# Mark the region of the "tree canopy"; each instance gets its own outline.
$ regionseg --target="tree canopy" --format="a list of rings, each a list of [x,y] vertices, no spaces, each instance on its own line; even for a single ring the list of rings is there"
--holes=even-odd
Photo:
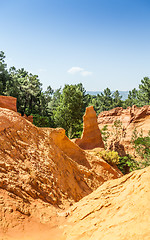
[[[65,85],[65,86],[60,97],[60,102],[58,106],[56,108],[54,114],[54,118],[56,125],[62,127],[66,130],[66,134],[70,137],[74,136],[73,133],[76,132],[81,124],[82,120],[83,113],[85,109],[84,108],[84,91],[85,93],[83,86],[80,84],[76,84],[78,85]]]

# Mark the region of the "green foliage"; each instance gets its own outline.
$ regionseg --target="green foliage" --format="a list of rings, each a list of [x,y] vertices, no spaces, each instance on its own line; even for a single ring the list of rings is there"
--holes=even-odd
[[[104,111],[112,109],[112,100],[113,102],[112,98],[112,94],[109,88],[105,88],[107,89],[104,89],[104,93],[102,93],[98,96],[100,104],[100,111]]]
[[[143,137],[143,131],[138,132],[136,128],[135,128],[132,134],[131,143],[132,144],[134,149],[135,149],[135,155],[141,159],[139,162],[141,167],[145,167],[150,165],[150,130],[147,136]]]
[[[5,55],[3,51],[0,51],[0,95],[6,95],[6,90],[7,86],[9,83],[9,82],[11,79],[10,75],[7,69],[7,64],[5,62]]]
[[[106,149],[107,149],[108,143],[107,142],[110,135],[109,131],[108,130],[108,125],[105,125],[101,130],[102,138]]]
[[[118,90],[116,90],[113,94],[113,99],[112,103],[113,101],[112,106],[113,108],[120,107],[122,107],[122,99],[121,101],[122,96],[120,94]]]
[[[49,85],[45,91],[42,90],[42,85],[37,75],[32,74],[27,72],[24,68],[18,69],[11,67],[8,71],[7,66],[5,59],[5,55],[3,51],[0,51],[0,95],[12,96],[17,98],[17,104],[18,110],[22,115],[26,114],[27,116],[33,113],[34,117],[34,124],[38,126],[48,126],[57,127],[59,126],[65,128],[66,132],[69,137],[80,137],[82,130],[82,117],[87,106],[93,105],[96,112],[98,114],[102,111],[109,110],[115,107],[125,107],[132,106],[134,103],[138,106],[142,106],[146,104],[150,104],[150,80],[147,76],[141,80],[141,84],[139,86],[139,90],[134,89],[131,91],[129,91],[128,99],[122,102],[122,98],[117,89],[113,94],[109,88],[104,89],[104,92],[95,96],[87,94],[82,84],[80,83],[76,85],[67,85],[62,89],[60,88],[55,91]],[[115,123],[113,133],[116,139],[120,139],[123,129],[119,124],[120,123]],[[107,142],[109,135],[107,129],[102,129],[102,134],[105,145],[107,148]]]
[[[143,167],[149,166],[150,164],[150,136],[145,136],[147,137],[139,137],[134,141],[136,153],[140,156],[142,160],[140,161],[142,162],[140,162]]]
[[[99,155],[106,161],[110,164],[119,164],[119,157],[118,152],[112,151],[108,151],[104,150],[100,152],[99,151]]]
[[[99,94],[96,96],[92,96],[92,98],[90,104],[93,105],[96,112],[98,114],[103,111],[107,110],[107,111],[113,108],[117,107],[121,107],[126,108],[130,106],[136,105],[140,107],[144,106],[145,105],[149,105],[150,103],[150,80],[148,77],[144,77],[142,81],[141,79],[141,84],[139,84],[139,89],[138,91],[135,87],[133,90],[129,91],[128,98],[124,101],[121,100],[122,96],[120,95],[118,90],[116,90],[112,95],[109,88],[104,89],[104,93]]]
[[[125,108],[130,107],[128,106],[132,107],[134,105],[138,105],[138,97],[137,99],[138,95],[138,90],[136,90],[135,88],[131,91],[129,91],[128,98],[124,101],[123,106]]]
[[[130,141],[134,149],[134,154],[135,158],[137,154],[136,155],[136,151],[135,140],[139,137],[143,137],[143,133],[142,128],[140,132],[139,133],[135,127],[132,133],[131,140],[132,141]]]
[[[104,93],[99,94],[96,96],[92,96],[91,106],[92,105],[93,105],[96,112],[98,114],[103,111],[112,109],[113,107],[113,99],[112,94],[109,88],[105,88],[107,89],[104,89]]]
[[[140,169],[139,168],[139,164],[131,155],[127,154],[126,156],[120,157],[119,158],[119,164],[118,162],[117,166],[123,174],[126,174],[134,170]]]
[[[53,123],[50,118],[45,116],[41,116],[38,114],[34,114],[33,117],[33,124],[37,126],[38,127],[53,127]]]
[[[134,149],[135,147],[134,143],[137,138],[139,137],[143,137],[143,130],[142,129],[139,131],[137,131],[137,127],[136,129],[135,127],[132,133],[131,140],[131,144],[134,145]]]
[[[144,77],[142,81],[141,79],[141,84],[139,85],[138,100],[138,106],[149,105],[150,105],[150,79],[148,77]]]
[[[76,85],[65,85],[65,86],[60,97],[60,102],[56,109],[54,113],[54,120],[56,125],[65,129],[66,131],[66,133],[69,138],[73,138],[75,133],[75,132],[79,130],[79,126],[81,126],[82,122],[83,111],[84,107],[84,90],[80,83]]]
[[[115,120],[112,126],[113,131],[111,133],[112,137],[113,135],[113,140],[116,141],[120,141],[123,133],[123,129],[122,122],[119,120]]]
[[[145,105],[149,105],[150,103],[150,79],[148,77],[144,77],[141,81],[141,84],[139,84],[139,90],[135,89],[135,88],[131,91],[129,91],[128,97],[129,98],[125,100],[123,104],[123,108],[124,106],[125,108],[129,106],[136,105],[139,107],[141,107]]]
[[[126,156],[121,157],[117,154],[119,153],[115,151],[108,151],[104,150],[100,152],[96,155],[99,155],[107,162],[111,165],[116,164],[117,166],[123,174],[126,174],[134,170],[140,169],[139,168],[139,164],[131,155],[127,154]]]
[[[42,112],[41,111],[40,105],[41,91],[42,91],[41,86],[42,85],[39,80],[37,75],[32,75],[30,72],[30,74],[22,68],[22,69],[17,70],[13,67],[14,68],[11,68],[9,72],[11,77],[11,80],[8,85],[6,89],[6,94],[17,98],[18,113],[19,111],[22,115],[24,114],[29,115],[32,113],[34,114]]]

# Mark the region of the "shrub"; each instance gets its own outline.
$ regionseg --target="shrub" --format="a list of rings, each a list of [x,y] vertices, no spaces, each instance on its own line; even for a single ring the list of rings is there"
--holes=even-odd
[[[136,153],[140,156],[142,160],[140,162],[143,167],[149,166],[150,164],[150,136],[145,136],[147,137],[139,137],[134,141]]]
[[[119,164],[117,164],[117,166],[123,174],[126,174],[134,170],[140,169],[139,168],[139,164],[131,155],[127,154],[126,156],[120,157],[119,158]]]
[[[141,129],[141,131],[139,134],[136,128],[135,128],[132,135],[131,142],[135,150],[136,155],[139,157],[140,157],[141,161],[139,161],[141,168],[144,167],[149,166],[150,164],[150,130],[147,136],[143,137],[143,133]]]
[[[119,156],[117,152],[113,151],[108,151],[104,150],[100,152],[99,155],[106,161],[110,164],[119,164]]]
[[[53,126],[52,122],[50,118],[45,116],[41,116],[37,114],[33,114],[33,124],[38,127],[52,127]]]

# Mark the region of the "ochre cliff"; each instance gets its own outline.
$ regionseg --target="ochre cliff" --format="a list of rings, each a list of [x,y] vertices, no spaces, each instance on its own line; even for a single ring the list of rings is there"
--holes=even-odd
[[[108,111],[101,112],[98,116],[98,121],[99,127],[101,127],[105,125],[111,126],[115,121],[115,120],[119,120],[121,121],[124,128],[128,128],[128,127],[131,123],[135,123],[136,124],[139,120],[143,121],[149,119],[150,115],[150,106],[148,105],[142,106],[144,107],[139,108],[134,105],[131,107],[126,108],[128,109],[123,109],[122,107],[118,107]],[[142,129],[145,131],[147,131],[147,129]]]
[[[0,107],[2,108],[6,108],[11,110],[17,112],[17,108],[16,103],[17,105],[17,99],[13,97],[9,96],[0,96]]]
[[[116,120],[120,120],[122,123],[122,133],[121,140],[120,142],[123,147],[124,145],[124,151],[131,154],[133,153],[133,149],[131,143],[130,144],[131,139],[134,129],[136,129],[139,134],[142,130],[143,136],[146,136],[150,130],[150,106],[148,105],[139,108],[135,106],[129,107],[126,109],[124,109],[120,107],[107,111],[101,112],[98,116],[98,125],[101,130],[106,124],[108,126],[108,130],[110,133],[114,132],[112,128],[113,124]]]
[[[9,96],[0,96],[0,108],[4,108],[17,112],[17,98],[16,98]],[[23,118],[24,116],[24,118],[32,123],[33,123],[33,118],[32,114],[31,116],[26,116],[26,114],[24,114]],[[21,117],[21,114],[20,115]]]
[[[104,144],[102,138],[100,130],[99,131],[97,120],[96,113],[94,110],[93,106],[89,106],[91,107],[87,107],[86,110],[85,114],[83,117],[83,132],[81,138],[82,139],[76,139],[75,142],[80,148],[85,149],[89,149],[98,148],[96,147],[104,148]]]
[[[94,154],[83,150],[67,138],[63,129],[38,128],[22,117],[16,112],[4,108],[0,108],[0,235],[9,236],[13,237],[14,232],[20,231],[23,236],[28,232],[31,226],[36,226],[35,229],[40,225],[40,229],[44,227],[43,223],[50,225],[55,225],[64,207],[74,202],[79,200],[90,193],[107,180],[117,178],[122,176],[119,170],[114,168]],[[38,239],[36,235],[35,239]],[[28,228],[25,227],[27,224]]]

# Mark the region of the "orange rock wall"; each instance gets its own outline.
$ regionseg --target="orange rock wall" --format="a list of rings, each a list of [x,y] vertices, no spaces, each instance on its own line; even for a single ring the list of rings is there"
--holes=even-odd
[[[150,130],[150,108],[149,104],[144,106],[139,108],[134,105],[131,107],[126,108],[128,109],[124,109],[120,107],[118,107],[108,111],[101,112],[98,117],[98,125],[101,130],[106,124],[110,133],[113,132],[112,124],[117,120],[119,120],[122,122],[123,132],[122,130],[122,135],[120,143],[124,146],[125,150],[126,153],[133,154],[133,147],[130,141],[131,141],[132,134],[135,128],[136,128],[138,133],[143,132],[143,136],[146,136]]]
[[[132,123],[137,121],[138,120],[143,119],[149,116],[150,116],[150,107],[149,105],[145,105],[145,106],[139,108],[134,105],[131,107],[126,108],[128,109],[123,109],[122,107],[118,107],[108,111],[104,111],[99,114],[98,117],[98,124],[100,128],[104,126],[105,125],[111,125],[116,121],[114,120],[119,120],[121,121],[124,128],[126,128]]]
[[[17,112],[17,105],[16,107],[17,103],[17,99],[13,97],[9,96],[0,96],[0,107],[2,108],[6,108],[14,111]]]
[[[0,96],[0,107],[3,108],[4,108],[17,112],[17,98],[16,98],[9,96]],[[33,123],[33,118],[32,114],[31,116],[26,116],[26,115],[25,113],[23,117],[32,123]],[[21,117],[21,114],[20,115]]]

